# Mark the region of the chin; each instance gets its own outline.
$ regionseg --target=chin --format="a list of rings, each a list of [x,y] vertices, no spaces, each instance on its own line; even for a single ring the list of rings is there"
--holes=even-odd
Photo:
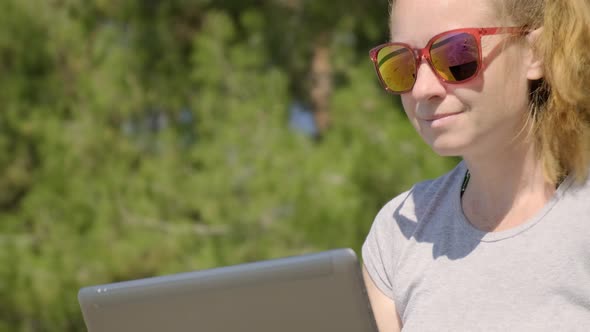
[[[433,151],[438,155],[442,157],[455,157],[463,155],[459,152],[459,151],[451,149],[434,149],[433,147]]]
[[[434,140],[436,141],[427,142],[428,144],[435,153],[440,156],[447,157],[462,156],[466,148],[465,144],[461,144],[458,142],[443,142],[438,140]]]

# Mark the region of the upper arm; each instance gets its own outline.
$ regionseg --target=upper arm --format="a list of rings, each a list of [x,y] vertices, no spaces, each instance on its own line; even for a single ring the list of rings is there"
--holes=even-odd
[[[378,328],[380,332],[397,332],[401,331],[401,320],[397,313],[394,301],[379,290],[371,278],[366,268],[363,263],[363,276],[367,291]]]

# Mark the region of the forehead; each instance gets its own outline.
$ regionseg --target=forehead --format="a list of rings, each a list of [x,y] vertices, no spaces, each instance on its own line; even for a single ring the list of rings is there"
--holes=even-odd
[[[419,46],[424,46],[431,37],[441,32],[457,28],[478,27],[488,27],[501,25],[500,21],[497,17],[491,0],[397,0],[392,8],[391,23],[391,39],[395,41],[405,42]]]

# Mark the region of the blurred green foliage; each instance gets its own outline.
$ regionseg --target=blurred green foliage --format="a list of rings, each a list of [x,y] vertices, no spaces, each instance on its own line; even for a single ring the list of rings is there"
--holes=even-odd
[[[376,213],[386,201],[421,179],[434,177],[449,169],[455,161],[435,157],[414,133],[396,99],[380,89],[368,59],[367,49],[387,39],[387,4],[386,0],[355,1],[270,0],[264,1],[160,0],[119,2],[110,0],[5,0],[0,2],[0,148],[0,254],[0,331],[78,331],[85,330],[75,294],[81,286],[219,266],[339,247],[351,247],[358,251]],[[289,108],[296,102],[306,103],[310,87],[309,74],[315,36],[321,35],[331,55],[333,89],[330,98],[330,127],[316,139],[293,129],[289,121]]]

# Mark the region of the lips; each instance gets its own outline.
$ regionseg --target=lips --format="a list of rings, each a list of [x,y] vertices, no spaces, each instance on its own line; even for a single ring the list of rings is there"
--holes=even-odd
[[[422,116],[422,120],[427,121],[433,121],[441,119],[455,115],[462,113],[463,112],[451,112],[447,113],[435,114],[429,116],[423,117]]]

